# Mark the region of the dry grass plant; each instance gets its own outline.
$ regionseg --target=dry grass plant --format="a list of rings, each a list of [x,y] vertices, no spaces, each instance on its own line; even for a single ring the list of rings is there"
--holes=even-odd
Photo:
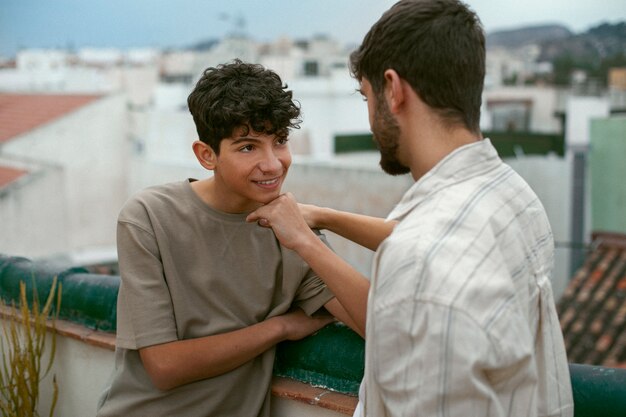
[[[30,310],[27,302],[25,282],[20,281],[20,299],[19,308],[12,303],[14,317],[3,321],[3,336],[0,342],[2,357],[2,367],[0,371],[0,412],[2,416],[11,417],[39,417],[37,406],[39,399],[39,389],[40,381],[50,373],[56,350],[56,339],[55,322],[58,317],[61,300],[61,284],[57,285],[57,280],[55,276],[44,307],[41,308],[37,295],[35,285],[33,285],[33,301]],[[50,352],[45,369],[41,368],[46,344],[47,322],[52,312],[55,293],[57,301],[54,315],[51,321],[52,328]],[[53,374],[53,395],[48,416],[53,417],[58,397],[58,385]]]

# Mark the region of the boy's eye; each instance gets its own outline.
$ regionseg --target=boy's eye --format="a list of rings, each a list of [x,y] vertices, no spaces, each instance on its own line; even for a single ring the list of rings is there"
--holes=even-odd
[[[254,146],[249,144],[244,146],[239,149],[242,152],[249,152],[253,150]]]
[[[278,138],[276,142],[280,145],[284,145],[288,143],[289,139],[287,138]]]

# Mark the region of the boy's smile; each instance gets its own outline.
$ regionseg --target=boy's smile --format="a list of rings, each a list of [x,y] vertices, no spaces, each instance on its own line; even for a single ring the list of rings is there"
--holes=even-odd
[[[281,178],[275,178],[271,180],[260,181],[256,181],[256,183],[260,186],[264,188],[271,189],[275,187],[280,184],[280,182]]]
[[[224,212],[235,213],[249,212],[271,201],[280,195],[281,189],[292,160],[288,145],[288,139],[267,134],[249,131],[242,135],[244,129],[235,129],[234,136],[221,140],[219,156],[207,146],[207,168],[213,170],[215,176],[207,182],[204,192],[199,190],[202,198],[211,206]]]

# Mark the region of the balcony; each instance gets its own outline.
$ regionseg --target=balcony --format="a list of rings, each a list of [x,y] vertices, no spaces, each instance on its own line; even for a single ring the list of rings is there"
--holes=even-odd
[[[28,294],[32,294],[35,284],[39,299],[45,299],[55,277],[63,284],[63,300],[54,329],[49,323],[49,333],[56,332],[56,356],[51,374],[55,374],[60,388],[56,414],[67,417],[93,415],[99,396],[106,384],[114,363],[116,304],[119,276],[94,274],[81,267],[65,268],[23,258],[0,255],[0,296],[8,304],[19,299],[19,281],[25,282]],[[348,328],[340,324],[332,324],[302,341],[282,343],[278,346],[272,388],[273,399],[272,416],[309,417],[338,417],[352,414],[357,402],[356,394],[363,374],[364,346],[363,340]],[[580,364],[569,364],[574,394],[576,417],[593,416],[623,416],[626,411],[626,369],[604,367]],[[40,383],[41,410],[48,410],[52,395],[51,375]],[[15,311],[7,307],[0,309],[0,318],[5,321],[14,317]]]

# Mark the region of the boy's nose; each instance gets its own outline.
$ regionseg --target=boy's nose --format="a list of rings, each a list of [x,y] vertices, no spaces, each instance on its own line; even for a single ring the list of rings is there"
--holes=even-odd
[[[264,158],[260,161],[259,165],[259,169],[263,172],[267,173],[268,172],[272,172],[280,170],[282,166],[281,162],[277,155],[273,152],[267,152],[264,156]]]

